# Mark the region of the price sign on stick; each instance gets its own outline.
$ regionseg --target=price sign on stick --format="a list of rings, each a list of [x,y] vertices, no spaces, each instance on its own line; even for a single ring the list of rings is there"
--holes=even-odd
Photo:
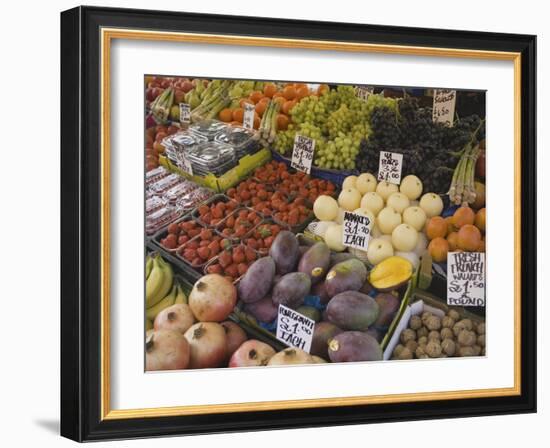
[[[182,155],[180,159],[180,163],[179,165],[180,169],[186,173],[191,176],[193,176],[193,171],[191,162],[184,156]]]
[[[292,168],[294,168],[305,173],[310,174],[314,154],[315,144],[315,140],[301,135],[296,134],[294,142],[291,164]]]
[[[447,304],[455,306],[485,306],[485,254],[480,252],[450,252],[447,256]]]
[[[288,345],[301,349],[308,353],[310,352],[311,344],[315,325],[315,321],[283,305],[279,305],[277,323],[277,330],[276,335],[277,339]]]
[[[433,110],[433,121],[442,123],[452,127],[453,125],[456,100],[456,90],[438,89],[434,89]]]
[[[367,250],[371,234],[371,229],[373,224],[370,218],[366,216],[346,211],[344,214],[342,241],[342,245],[365,251]]]
[[[189,124],[191,120],[191,109],[189,104],[185,103],[179,103],[180,119],[180,123],[184,123]]]
[[[378,181],[386,181],[394,184],[399,185],[401,180],[402,167],[403,163],[403,155],[399,153],[395,153],[386,151],[381,151],[380,154],[378,176]]]
[[[253,129],[254,123],[254,119],[255,107],[253,104],[245,103],[244,106],[243,123],[243,127],[249,129]]]
[[[360,99],[364,100],[365,102],[368,98],[368,97],[374,93],[374,89],[373,87],[361,86],[356,86],[356,96]]]

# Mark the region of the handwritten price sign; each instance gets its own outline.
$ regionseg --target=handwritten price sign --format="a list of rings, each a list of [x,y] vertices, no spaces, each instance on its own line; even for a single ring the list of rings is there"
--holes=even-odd
[[[292,155],[291,166],[294,168],[307,174],[310,174],[314,154],[315,144],[315,140],[301,135],[296,134],[294,144]]]
[[[243,127],[249,129],[253,129],[254,123],[254,119],[255,107],[253,104],[245,103],[244,106],[243,123]]]
[[[403,163],[403,155],[399,153],[395,153],[386,151],[381,151],[380,154],[378,176],[378,181],[387,181],[387,182],[399,185],[401,180],[402,167]]]
[[[434,89],[433,114],[433,122],[440,122],[448,126],[453,126],[454,116],[456,101],[456,90],[438,89]]]
[[[311,348],[311,344],[315,325],[315,321],[283,305],[279,305],[277,323],[277,330],[276,335],[277,339],[288,345],[301,349],[309,353]]]
[[[486,297],[485,294],[485,254],[480,252],[450,252],[447,256],[447,304],[457,306],[485,306]]]
[[[346,211],[344,215],[342,241],[342,245],[365,251],[368,249],[371,233],[372,223],[369,217]]]
[[[185,103],[179,103],[180,119],[180,123],[182,123],[189,124],[191,120],[191,109],[189,104]]]
[[[356,86],[356,96],[360,99],[364,100],[365,102],[368,98],[368,97],[374,93],[374,89],[373,87],[361,86]]]

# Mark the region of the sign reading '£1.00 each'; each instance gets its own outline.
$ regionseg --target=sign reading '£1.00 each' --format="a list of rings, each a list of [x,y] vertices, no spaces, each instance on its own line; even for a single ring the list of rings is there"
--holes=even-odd
[[[246,103],[244,104],[243,123],[243,127],[249,129],[253,129],[254,125],[255,106],[252,104]]]
[[[367,250],[371,235],[371,229],[373,224],[368,216],[366,216],[346,211],[344,214],[342,240],[342,244],[345,246],[365,251]]]
[[[191,109],[189,104],[185,103],[179,103],[180,120],[180,124],[181,123],[189,124],[191,120]]]
[[[455,306],[485,306],[486,299],[485,292],[485,254],[480,252],[450,252],[447,256],[447,304]]]
[[[403,154],[390,152],[386,151],[381,151],[379,160],[378,179],[380,181],[386,181],[393,184],[399,185],[401,181],[402,168],[403,162]]]
[[[315,321],[283,305],[279,305],[278,312],[276,338],[286,344],[303,350],[308,353],[310,352],[314,329],[315,327]]]
[[[291,164],[292,168],[294,168],[307,174],[310,174],[314,154],[315,144],[315,140],[301,135],[296,134],[294,144],[292,155]]]
[[[440,89],[435,89],[433,98],[433,121],[442,123],[448,126],[453,126],[454,116],[456,101],[456,90]]]

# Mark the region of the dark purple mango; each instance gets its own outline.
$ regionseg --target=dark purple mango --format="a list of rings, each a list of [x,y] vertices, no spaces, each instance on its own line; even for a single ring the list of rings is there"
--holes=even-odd
[[[295,271],[295,269],[301,254],[299,244],[296,236],[291,231],[281,231],[276,237],[272,244],[269,254],[275,262],[277,274],[282,275]]]
[[[374,326],[381,327],[385,327],[390,325],[394,318],[400,306],[400,301],[394,294],[390,293],[381,293],[376,296],[375,301],[379,305],[380,311],[379,315],[377,319],[374,324]]]
[[[315,325],[310,351],[310,354],[318,356],[324,359],[328,359],[328,341],[338,334],[344,332],[340,328],[329,322],[320,322]]]
[[[275,274],[275,269],[276,269],[274,260],[270,256],[257,259],[249,268],[238,284],[238,295],[241,300],[246,303],[252,303],[261,300],[270,291]]]
[[[383,354],[382,350],[376,339],[366,333],[357,331],[349,331],[338,334],[329,341],[328,346],[329,357],[332,362],[349,362],[372,361],[377,361],[382,360]]]
[[[309,294],[311,286],[311,282],[309,276],[306,274],[298,272],[295,272],[284,275],[275,285],[272,292],[272,300],[277,305],[281,304],[291,308],[295,309],[303,304],[305,296]]]
[[[373,298],[357,291],[345,291],[333,297],[328,304],[326,311],[328,320],[335,325],[345,330],[350,330],[365,331],[377,320],[379,313],[379,306]]]
[[[353,290],[354,291],[358,291],[363,285],[367,277],[367,269],[363,262],[355,258],[352,258],[339,263],[332,267],[327,274],[325,281],[325,288],[329,297],[333,297],[341,292]]]
[[[246,304],[245,311],[255,317],[258,321],[262,322],[267,323],[271,322],[276,319],[278,312],[278,306],[274,304],[272,300],[271,295],[268,295],[257,302]]]
[[[330,264],[330,249],[324,242],[318,242],[308,249],[301,257],[298,266],[298,271],[309,275],[312,284],[316,284],[325,278]]]

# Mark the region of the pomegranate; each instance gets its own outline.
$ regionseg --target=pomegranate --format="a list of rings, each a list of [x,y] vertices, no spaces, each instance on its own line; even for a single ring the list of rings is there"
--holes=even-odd
[[[224,327],[226,335],[227,341],[227,355],[228,359],[247,339],[247,336],[243,329],[238,325],[234,322],[230,321],[225,321],[220,324]]]
[[[168,330],[174,330],[183,334],[196,322],[190,308],[187,304],[180,303],[182,304],[175,304],[164,309],[156,317],[154,323],[154,329],[157,330],[163,329]]]
[[[188,342],[191,350],[189,368],[193,369],[210,368],[218,367],[226,360],[227,352],[227,339],[224,328],[219,323],[211,322],[200,322],[191,326],[184,335]]]
[[[199,279],[195,284],[189,296],[189,305],[195,317],[202,322],[220,322],[226,320],[229,315],[234,309],[237,299],[237,290],[231,281],[219,274],[207,274]]]
[[[163,330],[153,331],[148,332],[145,344],[145,371],[168,370],[185,369],[189,366],[190,354],[190,347],[188,342],[184,335],[176,331],[170,330]]]
[[[268,366],[287,365],[308,364],[312,364],[316,362],[313,359],[309,354],[302,350],[298,348],[293,347],[289,347],[273,356],[269,361]]]
[[[267,365],[271,357],[276,354],[275,350],[270,346],[260,341],[251,339],[243,343],[233,354],[229,362],[229,367],[244,367],[263,366]]]

